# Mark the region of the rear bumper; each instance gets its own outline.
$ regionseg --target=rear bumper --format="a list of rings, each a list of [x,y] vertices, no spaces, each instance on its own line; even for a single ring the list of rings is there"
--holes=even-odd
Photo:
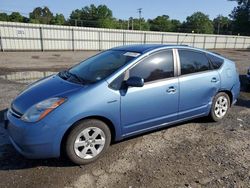
[[[231,97],[233,97],[232,100],[232,105],[234,105],[237,101],[238,96],[239,98],[240,92],[240,82],[239,82],[233,86],[231,90],[233,96]]]

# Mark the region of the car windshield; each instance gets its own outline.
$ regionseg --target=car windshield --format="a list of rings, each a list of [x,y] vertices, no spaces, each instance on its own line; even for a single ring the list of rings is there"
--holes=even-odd
[[[131,61],[140,55],[139,53],[123,51],[115,50],[108,50],[90,58],[73,67],[68,71],[67,70],[67,74],[62,74],[61,72],[62,77],[66,75],[68,75],[68,77],[72,77],[76,79],[75,80],[84,84],[94,83],[98,81],[102,80],[106,78],[124,65]]]

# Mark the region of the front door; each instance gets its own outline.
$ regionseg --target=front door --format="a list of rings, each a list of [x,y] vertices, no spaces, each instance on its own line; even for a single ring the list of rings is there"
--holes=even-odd
[[[125,136],[149,130],[155,128],[156,126],[160,126],[172,121],[176,120],[178,111],[179,88],[178,84],[178,80],[175,76],[173,55],[172,50],[165,50],[151,55],[137,64],[132,68],[128,72],[128,77],[136,76],[144,79],[145,85],[142,87],[130,87],[123,91],[121,97],[121,121],[123,129],[123,135]]]

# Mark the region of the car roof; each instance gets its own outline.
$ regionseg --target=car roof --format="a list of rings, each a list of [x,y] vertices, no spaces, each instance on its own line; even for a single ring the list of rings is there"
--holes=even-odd
[[[149,51],[164,47],[168,47],[181,46],[187,46],[185,45],[172,45],[168,44],[170,45],[158,44],[138,44],[134,45],[129,45],[121,46],[113,48],[111,49],[114,50],[118,50],[134,52],[141,53],[145,53]]]
[[[186,49],[194,50],[210,54],[217,57],[224,59],[226,59],[226,58],[219,54],[215,52],[206,51],[206,50],[189,46],[187,45],[169,44],[136,44],[132,45],[127,45],[115,47],[110,50],[117,50],[129,52],[134,52],[142,54],[149,52],[153,50],[161,49],[165,47],[168,48]]]

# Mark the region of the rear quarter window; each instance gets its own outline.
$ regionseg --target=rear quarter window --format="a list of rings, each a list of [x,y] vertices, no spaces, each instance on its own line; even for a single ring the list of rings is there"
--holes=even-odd
[[[211,63],[213,68],[215,69],[219,69],[222,65],[224,62],[224,60],[223,59],[210,54],[207,54],[207,56]]]

